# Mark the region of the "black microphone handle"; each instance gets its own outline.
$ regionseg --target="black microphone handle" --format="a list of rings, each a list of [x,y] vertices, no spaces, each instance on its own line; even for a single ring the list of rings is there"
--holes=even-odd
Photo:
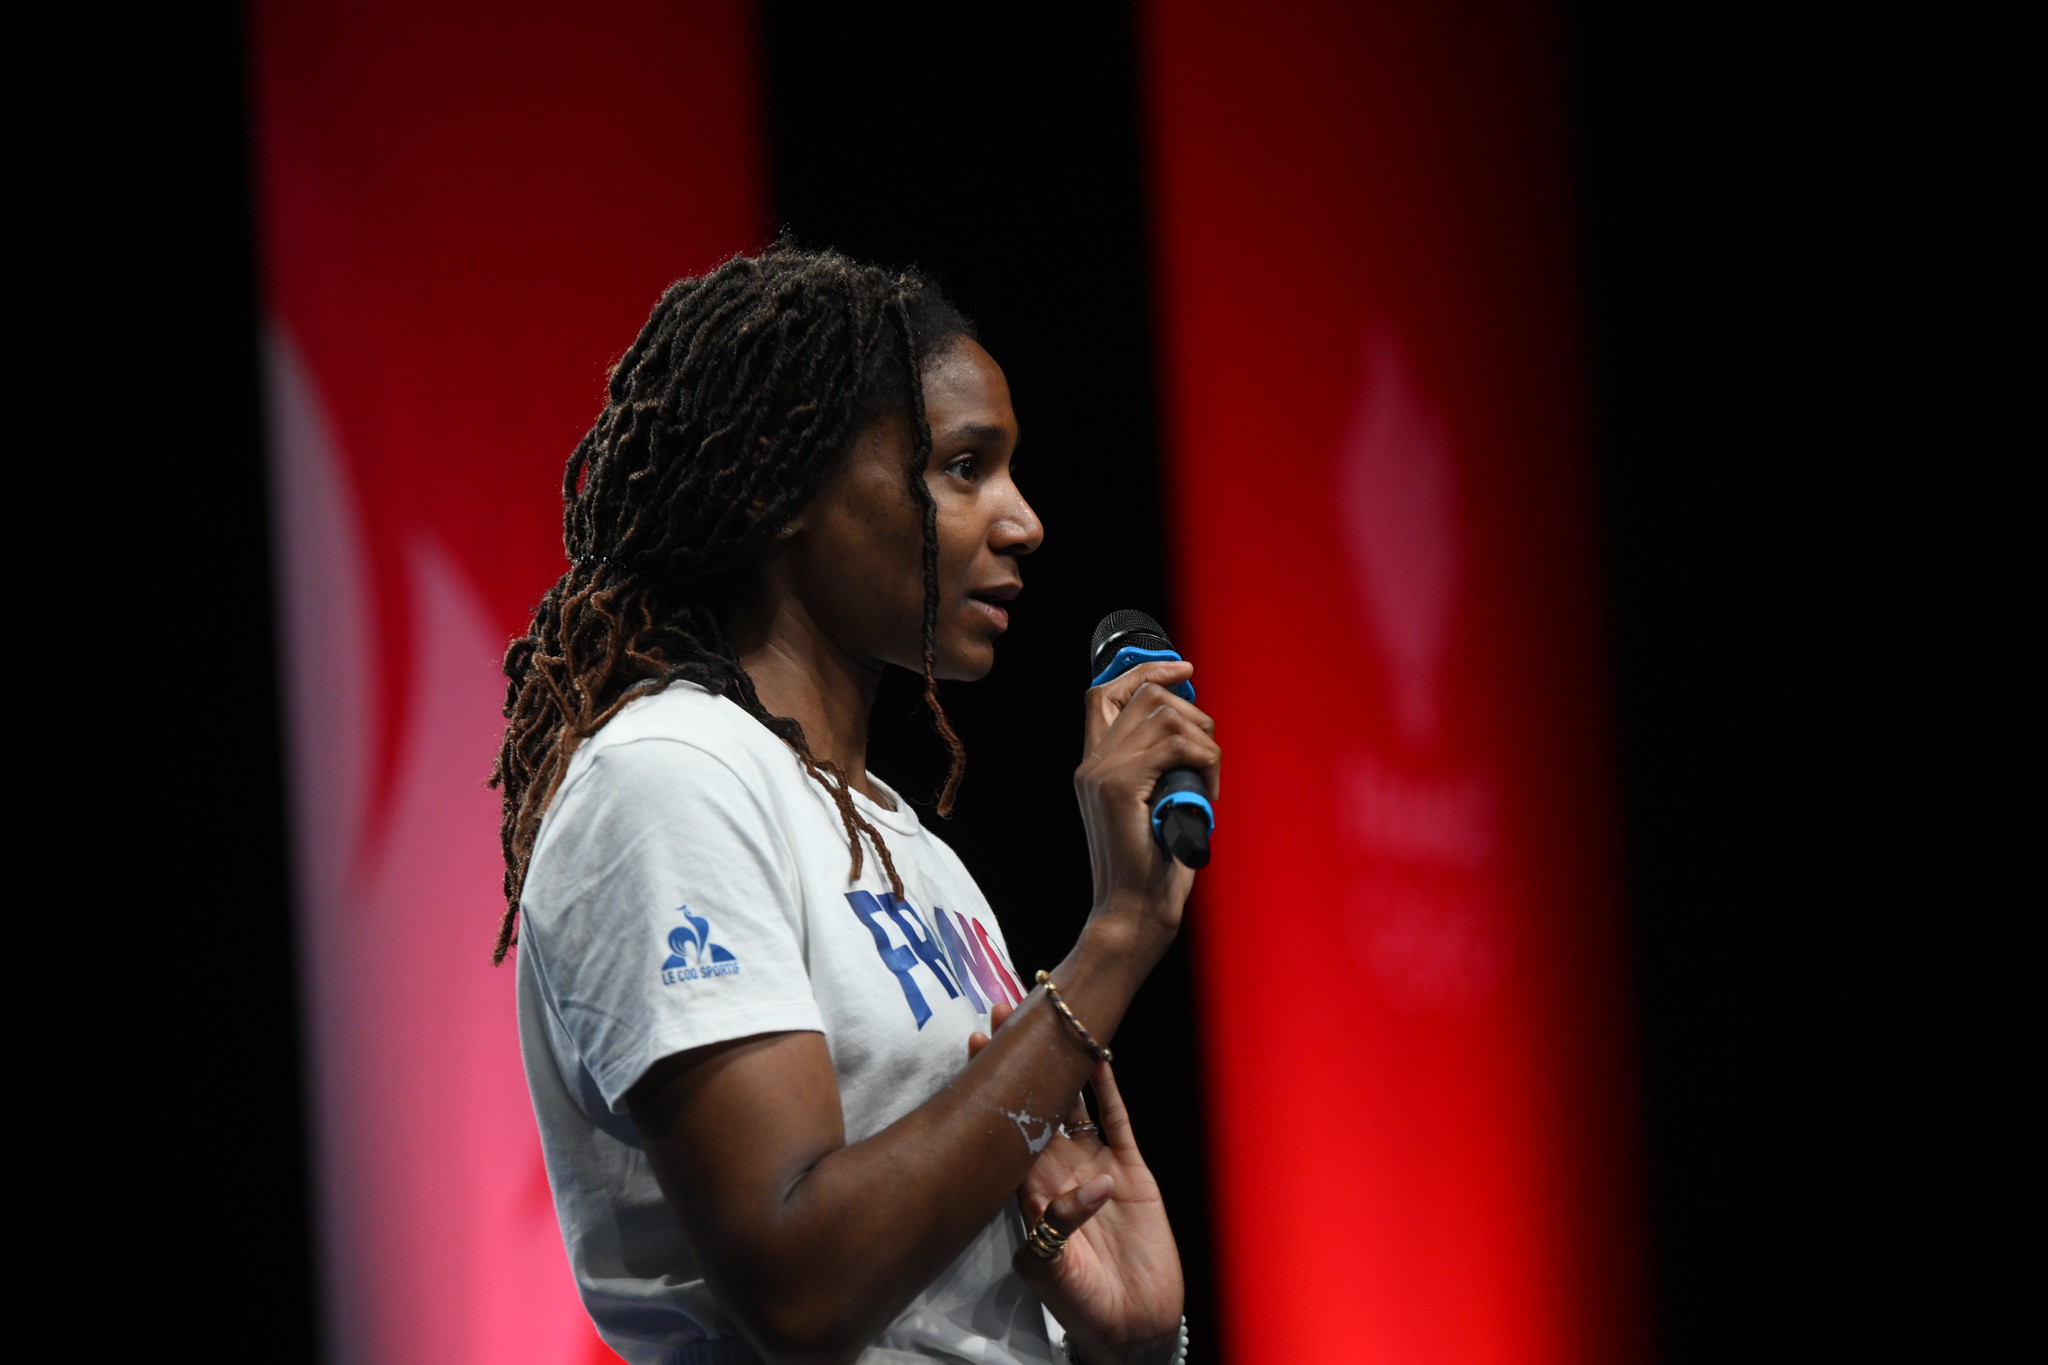
[[[1157,835],[1169,854],[1191,869],[1202,869],[1210,859],[1211,816],[1207,804],[1173,803],[1162,813],[1158,809],[1163,799],[1177,793],[1191,793],[1206,798],[1206,789],[1199,773],[1192,768],[1178,767],[1163,772],[1152,794],[1152,808],[1155,813]]]

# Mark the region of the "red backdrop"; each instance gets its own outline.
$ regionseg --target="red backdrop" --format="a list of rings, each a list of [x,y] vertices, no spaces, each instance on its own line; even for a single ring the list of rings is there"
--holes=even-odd
[[[484,788],[500,728],[498,657],[562,562],[557,491],[564,458],[599,406],[604,372],[668,280],[760,243],[766,218],[752,9],[738,0],[581,6],[449,0],[282,0],[252,6],[254,97],[296,835],[327,1308],[338,1361],[525,1362],[608,1358],[577,1304],[554,1221],[517,1054],[512,972],[487,965],[499,904],[496,796]]]
[[[1217,845],[1196,905],[1229,1361],[1590,1362],[1639,1354],[1635,1214],[1596,601],[1554,15],[1540,0],[1217,3],[1153,0],[1141,7],[1178,620],[1230,753]],[[481,785],[497,743],[498,656],[560,564],[559,467],[598,405],[602,374],[667,280],[760,242],[767,226],[754,33],[741,0],[569,7],[453,0],[258,0],[253,45],[278,529],[325,1278],[338,1361],[560,1362],[601,1354],[569,1284],[517,1061],[510,973],[486,966],[497,901],[496,797]]]
[[[1556,18],[1543,0],[1221,3],[1153,0],[1143,7],[1155,259],[1178,623],[1228,754],[1213,862],[1197,891],[1197,977],[1204,1001],[1218,1241],[1230,1361],[1245,1365],[1326,1361],[1571,1363],[1627,1358],[1642,1351],[1601,657]]]

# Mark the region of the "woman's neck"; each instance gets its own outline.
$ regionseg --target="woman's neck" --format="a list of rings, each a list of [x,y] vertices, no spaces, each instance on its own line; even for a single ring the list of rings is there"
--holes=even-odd
[[[827,637],[794,602],[784,599],[739,610],[727,624],[728,635],[767,712],[795,720],[801,725],[813,759],[837,765],[853,789],[877,800],[866,773],[869,724],[884,665],[854,658]]]

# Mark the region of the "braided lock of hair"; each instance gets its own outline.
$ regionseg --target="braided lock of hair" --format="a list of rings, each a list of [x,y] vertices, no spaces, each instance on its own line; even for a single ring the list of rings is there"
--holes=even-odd
[[[938,542],[936,501],[923,474],[931,455],[932,437],[925,411],[921,382],[909,385],[915,450],[907,472],[912,498],[920,504],[923,517],[923,562],[924,618],[922,636],[923,701],[936,729],[946,744],[950,755],[949,771],[937,803],[937,811],[943,818],[951,815],[964,772],[965,758],[964,745],[952,728],[937,695],[935,673],[936,623],[939,598],[937,570]],[[916,355],[917,349],[910,315],[900,296],[891,308],[909,354]]]
[[[784,240],[756,257],[736,256],[708,273],[672,284],[608,377],[605,405],[564,466],[564,538],[571,565],[538,603],[526,634],[513,641],[505,656],[507,728],[490,782],[504,794],[501,834],[506,902],[491,960],[498,964],[515,942],[519,902],[539,825],[577,747],[634,699],[682,680],[729,698],[784,742],[835,803],[850,846],[849,881],[864,867],[863,841],[873,846],[897,897],[904,891],[887,844],[854,804],[846,772],[812,754],[800,723],[766,710],[723,628],[720,607],[739,572],[768,548],[838,467],[861,430],[881,417],[906,416],[916,437],[906,477],[923,515],[923,698],[951,760],[937,809],[950,815],[964,771],[965,752],[938,699],[934,671],[938,594],[936,505],[923,475],[932,451],[921,382],[922,367],[972,327],[929,281],[912,271],[892,275],[834,252],[803,250]]]

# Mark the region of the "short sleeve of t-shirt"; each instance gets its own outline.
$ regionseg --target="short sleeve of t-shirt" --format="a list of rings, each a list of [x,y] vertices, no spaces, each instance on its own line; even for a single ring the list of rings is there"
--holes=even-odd
[[[775,814],[723,758],[686,741],[649,737],[603,747],[578,765],[556,797],[536,847],[522,899],[521,953],[530,953],[544,1000],[612,1112],[623,1111],[625,1095],[655,1061],[683,1050],[760,1033],[824,1028],[806,971],[798,868]]]

